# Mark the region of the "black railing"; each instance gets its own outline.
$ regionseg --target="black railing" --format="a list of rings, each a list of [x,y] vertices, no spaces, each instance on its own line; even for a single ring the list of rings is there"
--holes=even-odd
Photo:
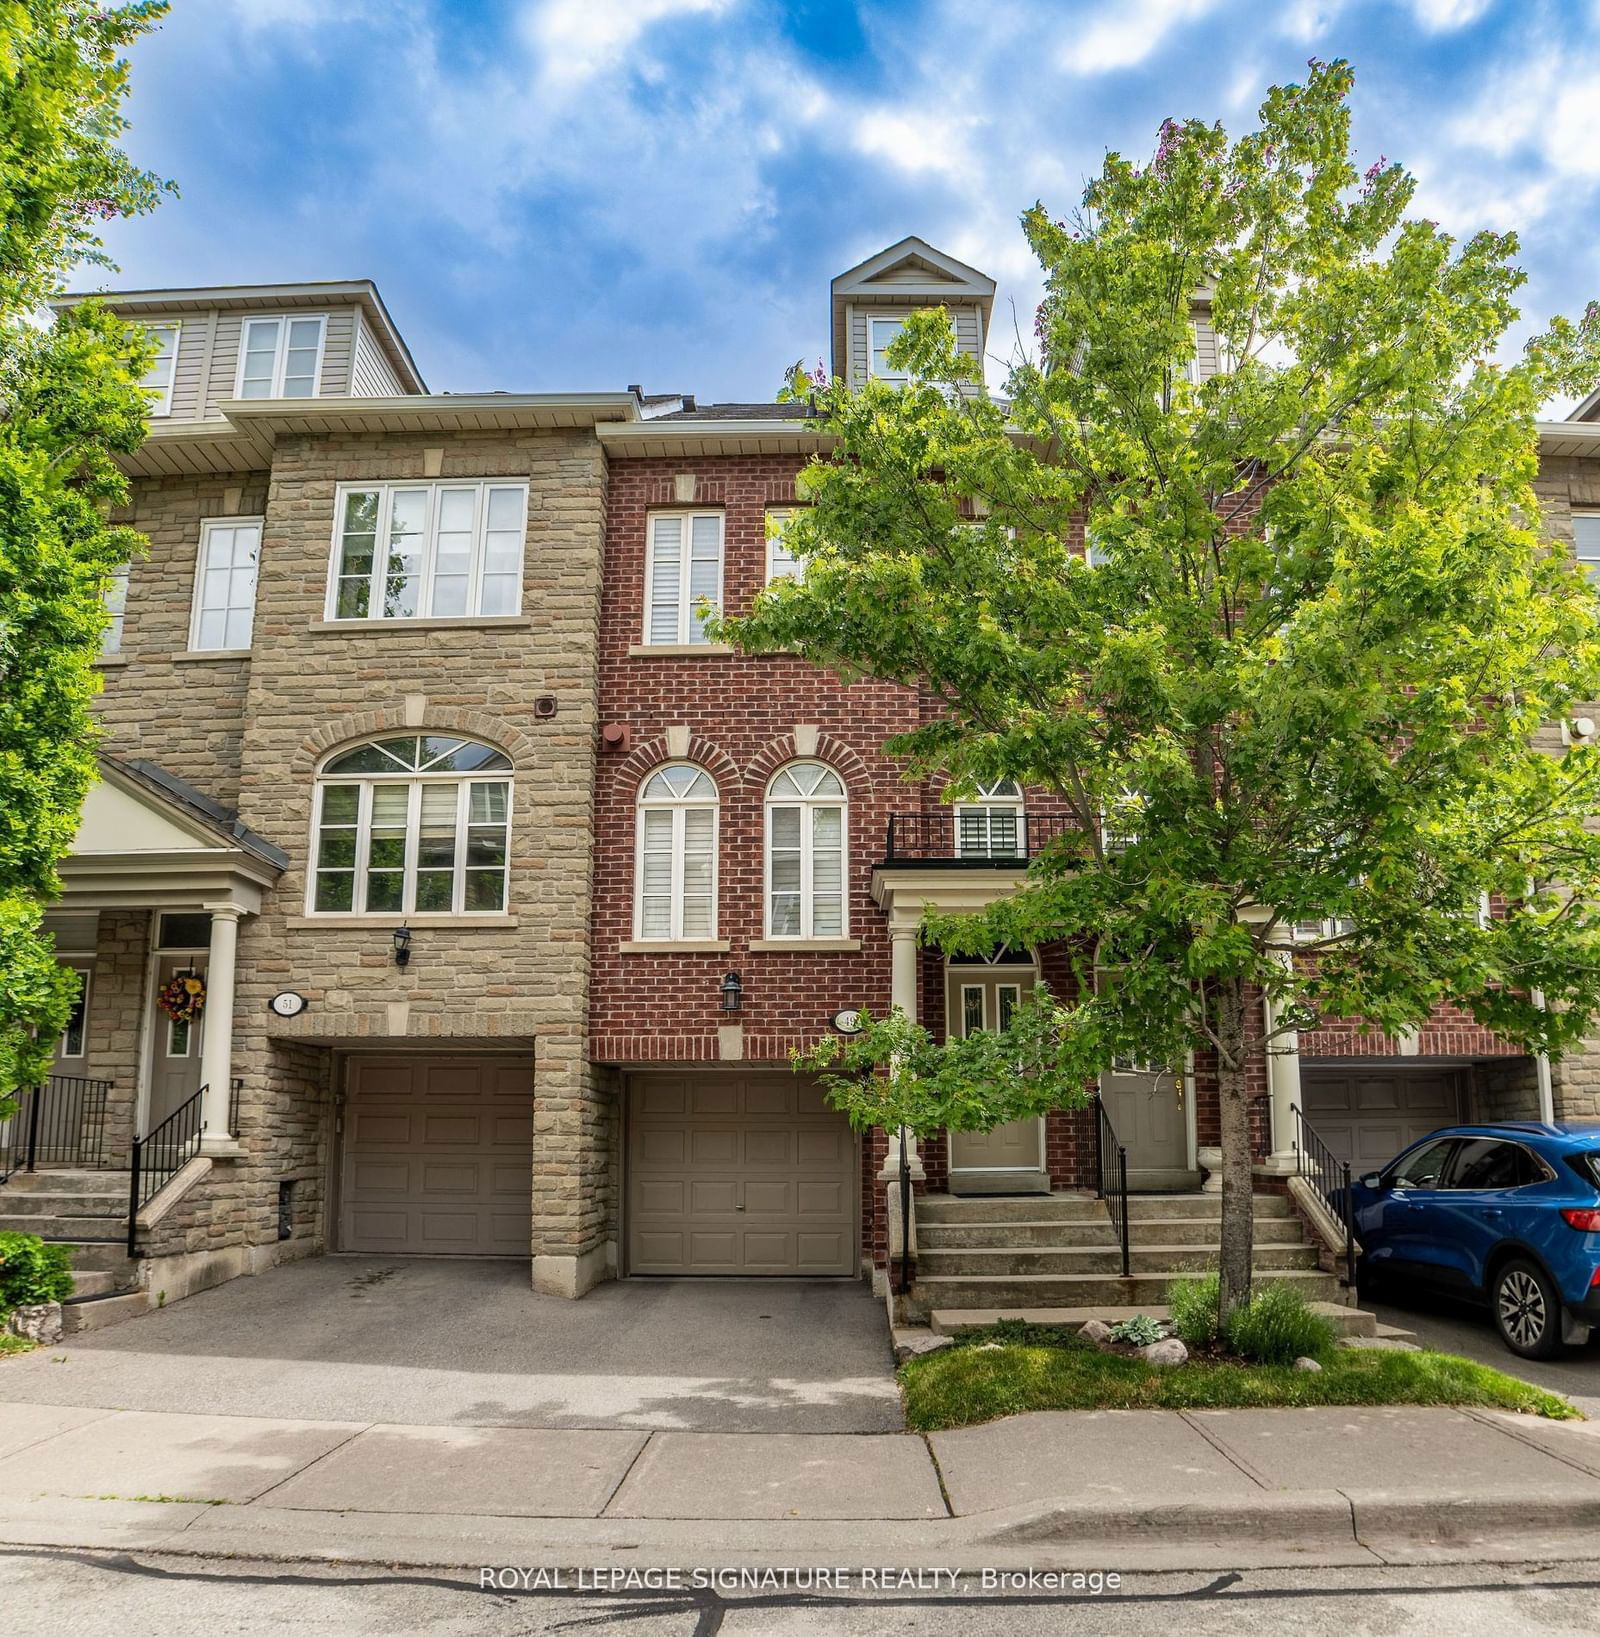
[[[133,1256],[136,1250],[137,1218],[141,1209],[198,1152],[205,1127],[203,1112],[206,1087],[202,1088],[143,1138],[136,1138],[132,1144],[128,1222],[128,1255]]]
[[[1118,1236],[1123,1278],[1130,1277],[1131,1265],[1126,1147],[1120,1143],[1102,1099],[1096,1096],[1097,1124],[1096,1158],[1097,1178],[1097,1193],[1105,1202]]]
[[[0,1185],[18,1172],[35,1170],[39,1164],[99,1169],[108,1165],[107,1105],[113,1082],[74,1076],[53,1075],[42,1084],[19,1093],[16,1109],[0,1131]]]
[[[1356,1281],[1356,1249],[1350,1163],[1338,1158],[1304,1117],[1298,1106],[1291,1105],[1295,1128],[1294,1146],[1297,1158],[1297,1174],[1308,1182],[1344,1233],[1345,1283],[1353,1287]]]
[[[932,865],[941,867],[1016,868],[1037,856],[1048,844],[1077,829],[1068,817],[1000,814],[991,808],[987,824],[959,823],[957,809],[947,808],[933,812],[890,815],[883,863]]]
[[[909,1161],[907,1128],[902,1124],[899,1128],[899,1172],[898,1176],[900,1215],[900,1263],[898,1285],[899,1294],[908,1294],[911,1288],[912,1236],[912,1182]]]

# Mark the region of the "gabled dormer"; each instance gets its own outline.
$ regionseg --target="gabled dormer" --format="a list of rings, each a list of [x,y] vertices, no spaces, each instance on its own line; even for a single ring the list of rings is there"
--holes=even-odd
[[[870,376],[897,379],[884,363],[884,352],[911,311],[943,306],[951,316],[960,350],[982,363],[988,338],[995,292],[994,280],[912,235],[881,251],[836,277],[831,284],[832,374],[857,387]]]
[[[124,320],[147,326],[161,352],[145,382],[152,395],[152,423],[220,419],[222,404],[232,400],[349,397],[406,397],[427,391],[414,361],[371,280],[337,282],[105,292],[98,299]],[[59,310],[86,299],[84,294],[68,294],[50,303]]]

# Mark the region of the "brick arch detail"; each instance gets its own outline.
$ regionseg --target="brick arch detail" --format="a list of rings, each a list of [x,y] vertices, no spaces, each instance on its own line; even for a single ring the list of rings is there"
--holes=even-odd
[[[303,739],[294,756],[293,767],[298,774],[312,771],[333,749],[394,733],[428,733],[449,732],[491,744],[509,756],[519,772],[536,758],[536,743],[511,723],[485,712],[430,705],[421,724],[407,723],[404,708],[359,712],[325,723]]]
[[[851,745],[826,733],[819,734],[815,756],[801,756],[792,734],[783,734],[761,748],[746,768],[745,781],[757,795],[763,795],[770,779],[786,763],[799,760],[818,760],[830,766],[844,778],[849,799],[853,801],[864,800],[874,793],[875,781],[865,761]]]
[[[623,761],[618,771],[620,788],[634,799],[646,778],[660,767],[673,763],[693,763],[708,772],[717,783],[719,799],[725,799],[740,788],[741,778],[738,766],[728,754],[712,740],[698,735],[691,737],[686,755],[674,756],[669,753],[665,736],[659,736],[636,747]]]

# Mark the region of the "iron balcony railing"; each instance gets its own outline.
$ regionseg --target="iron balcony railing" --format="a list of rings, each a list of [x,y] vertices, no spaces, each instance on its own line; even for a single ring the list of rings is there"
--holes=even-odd
[[[1339,1158],[1308,1122],[1297,1105],[1291,1105],[1295,1132],[1294,1144],[1297,1160],[1297,1174],[1309,1183],[1335,1221],[1342,1227],[1344,1239],[1345,1285],[1354,1287],[1356,1280],[1356,1246],[1350,1163]]]
[[[182,1167],[198,1153],[205,1126],[203,1115],[205,1086],[197,1092],[143,1138],[136,1138],[132,1144],[127,1239],[129,1257],[136,1254],[137,1220],[139,1212]]]
[[[1118,1237],[1122,1277],[1130,1277],[1131,1264],[1126,1146],[1120,1143],[1102,1099],[1097,1096],[1095,1101],[1097,1114],[1096,1145],[1097,1193],[1105,1202]]]
[[[1025,865],[1051,843],[1076,828],[1066,816],[1037,816],[989,810],[983,823],[959,822],[957,809],[947,808],[933,812],[894,814],[889,817],[884,864],[972,868],[1015,868]]]
[[[110,1163],[107,1133],[107,1106],[113,1082],[74,1076],[52,1075],[41,1085],[23,1090],[9,1119],[0,1124],[0,1185],[19,1172],[35,1170],[39,1165],[102,1169]]]

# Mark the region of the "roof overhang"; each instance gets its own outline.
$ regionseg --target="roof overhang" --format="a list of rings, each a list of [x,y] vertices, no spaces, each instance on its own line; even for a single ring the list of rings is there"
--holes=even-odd
[[[830,284],[830,328],[834,374],[842,373],[847,351],[846,316],[849,306],[890,307],[944,303],[976,306],[982,311],[984,336],[990,331],[996,283],[986,275],[913,235],[882,250],[835,277]],[[900,268],[922,269],[925,277],[900,278],[888,284],[878,282],[888,273]]]
[[[883,909],[890,928],[918,928],[928,910],[954,914],[980,913],[999,899],[1011,897],[1026,878],[1026,867],[995,868],[991,865],[962,869],[933,866],[878,865],[871,877],[871,897]]]
[[[801,420],[754,420],[708,419],[704,421],[670,419],[598,425],[595,431],[608,456],[619,458],[675,457],[723,455],[786,454],[810,455],[834,448],[838,439],[823,432],[816,422]]]
[[[1546,457],[1600,458],[1600,422],[1588,422],[1566,420],[1557,422],[1539,422],[1537,426],[1539,454]]]
[[[422,395],[427,387],[405,342],[388,311],[375,284],[370,279],[305,283],[65,293],[48,302],[53,311],[68,308],[89,300],[99,300],[118,315],[135,320],[145,315],[202,313],[213,310],[249,312],[262,307],[312,309],[346,305],[358,306],[403,385]]]

